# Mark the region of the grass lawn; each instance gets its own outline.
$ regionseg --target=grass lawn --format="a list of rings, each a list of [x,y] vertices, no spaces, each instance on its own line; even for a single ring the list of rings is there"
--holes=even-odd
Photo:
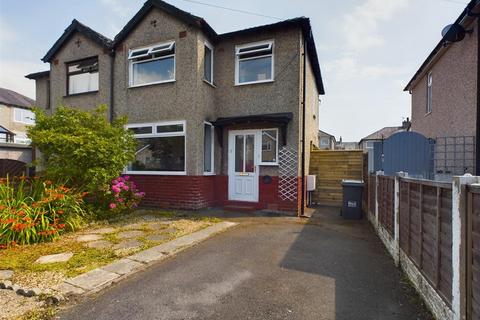
[[[64,235],[54,242],[23,246],[0,250],[0,270],[14,270],[12,282],[28,288],[35,288],[46,289],[51,288],[60,283],[67,278],[73,277],[137,252],[176,238],[202,229],[220,221],[216,218],[203,217],[181,214],[171,211],[160,211],[140,210],[133,213],[119,216],[87,227],[77,232]],[[69,252],[74,254],[72,258],[66,262],[39,264],[35,262],[40,256]],[[103,248],[90,247],[87,242],[78,241],[79,236],[93,234],[101,229],[109,232],[98,233],[99,241],[108,244]],[[131,240],[137,244],[135,248],[118,249],[118,245]],[[133,232],[136,236],[126,239],[123,235]]]

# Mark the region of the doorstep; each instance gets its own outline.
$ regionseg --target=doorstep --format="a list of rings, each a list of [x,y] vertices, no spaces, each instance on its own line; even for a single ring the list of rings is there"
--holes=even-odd
[[[78,295],[98,292],[106,287],[127,277],[145,268],[153,263],[160,261],[207,239],[214,235],[237,225],[237,223],[225,221],[213,225],[206,228],[151,248],[137,253],[105,266],[90,271],[73,278],[67,279],[54,289],[64,295]]]

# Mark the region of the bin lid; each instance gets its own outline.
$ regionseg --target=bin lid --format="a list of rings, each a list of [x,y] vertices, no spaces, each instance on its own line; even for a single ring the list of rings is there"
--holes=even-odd
[[[341,181],[342,186],[364,187],[364,181],[362,180],[351,180],[345,179]]]

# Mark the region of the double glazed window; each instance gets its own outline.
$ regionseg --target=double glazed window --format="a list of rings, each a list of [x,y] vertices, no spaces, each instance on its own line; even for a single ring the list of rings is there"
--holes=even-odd
[[[74,62],[67,63],[67,89],[68,95],[90,92],[98,91],[99,87],[99,72],[98,57],[94,57]]]
[[[205,122],[204,125],[204,174],[213,174],[214,172],[214,126],[209,123]]]
[[[278,129],[265,129],[261,131],[261,141],[262,145],[261,162],[262,165],[274,165],[278,164]]]
[[[127,168],[127,173],[152,174],[185,174],[185,140],[186,136],[185,125],[185,121],[177,121],[175,122],[165,122],[150,124],[127,125],[127,128],[132,131],[138,143],[135,155],[135,160]]]
[[[209,43],[205,43],[204,52],[204,80],[211,84],[213,84],[213,48]]]
[[[427,114],[431,112],[432,112],[432,91],[433,77],[431,73],[429,73],[427,77],[427,95],[426,112]]]
[[[130,50],[128,58],[130,66],[129,79],[130,86],[136,86],[175,81],[175,42],[171,41],[137,49]]]
[[[30,110],[19,108],[14,108],[14,122],[17,122],[27,124],[35,124],[35,114]]]
[[[237,85],[246,84],[272,81],[274,72],[273,51],[273,41],[269,41],[265,42],[261,42],[247,45],[237,46],[235,54],[236,58],[235,82]]]

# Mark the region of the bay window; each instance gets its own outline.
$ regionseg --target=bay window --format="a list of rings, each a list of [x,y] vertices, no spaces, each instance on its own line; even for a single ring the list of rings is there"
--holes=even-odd
[[[171,41],[171,42],[156,44],[148,47],[144,47],[131,50],[130,49],[128,58],[129,62],[129,83],[130,87],[152,84],[162,83],[175,81],[175,42]]]
[[[235,55],[236,56],[235,85],[257,83],[273,81],[274,68],[273,45],[273,41],[265,41],[267,42],[262,42],[238,46],[237,45]]]
[[[98,57],[93,57],[74,62],[67,63],[67,91],[68,95],[78,94],[82,93],[98,91],[99,87],[99,74]]]
[[[127,173],[132,174],[186,174],[185,163],[186,153],[185,149],[186,139],[185,121],[177,121],[175,122],[165,122],[149,124],[136,124],[128,125],[127,128],[132,131],[137,141],[137,148],[135,154],[135,159],[127,168]]]

